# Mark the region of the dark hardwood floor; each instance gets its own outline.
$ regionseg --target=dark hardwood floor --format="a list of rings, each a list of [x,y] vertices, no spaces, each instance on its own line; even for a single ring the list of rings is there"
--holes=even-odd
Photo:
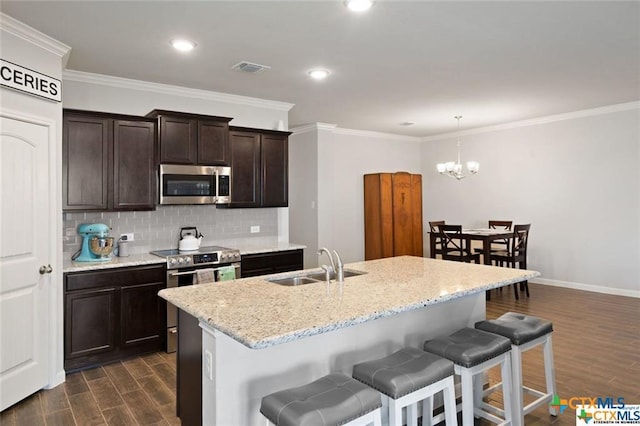
[[[553,344],[558,395],[562,398],[578,396],[602,396],[623,397],[626,403],[640,403],[640,299],[530,284],[531,297],[516,301],[510,288],[492,292],[491,301],[487,302],[487,318],[495,318],[508,311],[516,311],[546,318],[554,322]],[[46,425],[176,425],[181,423],[175,416],[175,355],[158,353],[68,375],[65,383],[54,389],[41,391],[1,413],[0,422],[1,426]],[[544,389],[541,348],[535,348],[524,354],[524,382],[535,388]],[[546,408],[540,407],[524,419],[527,426],[548,425],[575,425],[575,412],[568,409],[557,417],[550,417]],[[499,377],[496,370],[489,373],[489,382],[495,382]],[[497,393],[491,398],[500,401],[502,397]],[[477,426],[490,423],[478,420]]]
[[[640,299],[540,285],[529,283],[531,298],[522,297],[516,302],[512,289],[505,287],[503,291],[494,290],[487,305],[487,318],[495,318],[510,310],[545,318],[553,321],[554,331],[552,335],[557,393],[561,398],[609,396],[616,398],[622,396],[627,404],[640,404],[640,313]],[[544,391],[545,386],[541,347],[535,347],[523,355],[523,377],[525,385]],[[540,407],[525,417],[525,425],[576,425],[575,410],[567,409],[555,418],[549,415],[547,409]],[[497,369],[489,375],[490,385],[500,380]],[[501,395],[496,392],[492,399],[501,400]],[[483,421],[476,424],[484,425],[491,423]],[[525,403],[532,401],[525,396]]]
[[[4,411],[0,415],[0,426],[27,426],[50,425],[62,426],[109,425],[180,425],[180,420],[175,415],[175,389],[176,369],[175,354],[158,353],[138,357],[97,368],[69,374],[64,384],[50,390],[43,390]]]

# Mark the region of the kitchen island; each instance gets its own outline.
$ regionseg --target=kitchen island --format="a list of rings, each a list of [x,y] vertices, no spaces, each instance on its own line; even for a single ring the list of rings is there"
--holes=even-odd
[[[298,272],[162,290],[160,295],[197,321],[201,329],[202,355],[202,422],[207,425],[251,425],[265,423],[258,409],[262,396],[283,388],[302,385],[330,372],[350,373],[353,364],[385,356],[404,346],[421,347],[424,340],[467,326],[485,318],[485,291],[539,276],[539,272],[469,264],[416,257],[403,256],[344,265],[346,271],[360,271],[366,274],[346,278],[344,284],[322,282],[292,287],[279,285],[265,280],[303,274]]]

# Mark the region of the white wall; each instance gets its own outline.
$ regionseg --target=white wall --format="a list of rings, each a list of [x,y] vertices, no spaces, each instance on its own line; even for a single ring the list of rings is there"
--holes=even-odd
[[[345,263],[364,260],[364,200],[363,175],[371,173],[405,171],[413,173],[421,173],[420,143],[418,139],[395,135],[335,128],[330,125],[319,125],[312,130],[307,129],[315,138],[307,133],[295,133],[291,137],[292,144],[303,139],[317,142],[317,151],[315,159],[317,166],[317,240],[291,228],[291,239],[297,243],[306,244],[310,253],[323,246],[338,250]],[[313,192],[313,179],[303,182],[290,180],[290,193],[296,185],[301,190],[307,189]],[[314,160],[308,151],[295,156],[290,152],[290,163]],[[308,267],[318,266],[318,257],[314,261],[310,258]],[[291,210],[291,223],[294,223],[296,214]],[[319,263],[327,263],[327,259],[323,258]],[[311,218],[312,214],[308,213],[304,217]]]
[[[317,134],[315,130],[294,134],[289,137],[289,229],[291,241],[297,243],[304,244],[308,247],[304,252],[304,268],[310,268],[317,266],[317,258],[316,251],[318,247],[318,214],[317,203],[318,199],[317,180],[317,152],[318,148],[317,139]]]
[[[541,282],[598,291],[640,296],[640,112],[640,103],[558,116],[556,122],[552,117],[538,124],[533,123],[467,132],[462,138],[462,161],[475,160],[482,166],[478,175],[459,181],[438,175],[435,163],[455,159],[455,138],[438,138],[424,143],[422,152],[424,191],[424,221],[440,220],[472,227],[485,225],[488,219],[512,219],[516,223],[532,223],[528,268],[542,272]]]

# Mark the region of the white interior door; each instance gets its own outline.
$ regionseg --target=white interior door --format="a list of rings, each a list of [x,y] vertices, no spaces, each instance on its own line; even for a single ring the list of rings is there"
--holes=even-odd
[[[49,150],[50,144],[48,127],[3,116],[0,120],[0,411],[10,406],[45,386],[48,382],[48,339],[47,326],[50,319],[48,305],[50,274],[48,266],[51,261],[50,245],[50,213]],[[42,275],[39,269],[44,266]]]

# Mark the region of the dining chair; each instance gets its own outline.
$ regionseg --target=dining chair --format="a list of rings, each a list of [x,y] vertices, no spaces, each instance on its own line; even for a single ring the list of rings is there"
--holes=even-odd
[[[513,226],[513,236],[509,240],[508,249],[504,251],[491,252],[491,261],[500,266],[506,265],[512,268],[527,269],[527,252],[528,240],[531,224],[524,224]],[[520,283],[521,289],[525,291],[526,296],[529,297],[528,281],[524,281]],[[516,299],[519,299],[517,283],[513,284]]]
[[[496,220],[488,220],[488,227],[491,229],[497,229],[511,231],[513,222],[512,221]],[[497,240],[492,243],[491,250],[508,250],[508,242],[507,238],[502,240]]]
[[[438,226],[440,238],[440,248],[443,259],[470,263],[472,261],[476,263],[480,263],[480,254],[471,251],[467,240],[462,237],[462,225],[448,225],[444,224]]]
[[[434,240],[435,244],[434,255],[433,253],[434,258],[437,254],[442,254],[441,247],[441,240],[439,236],[439,230],[439,226],[444,225],[445,225],[445,221],[443,220],[441,221],[429,221],[430,232],[435,235],[437,235]]]

